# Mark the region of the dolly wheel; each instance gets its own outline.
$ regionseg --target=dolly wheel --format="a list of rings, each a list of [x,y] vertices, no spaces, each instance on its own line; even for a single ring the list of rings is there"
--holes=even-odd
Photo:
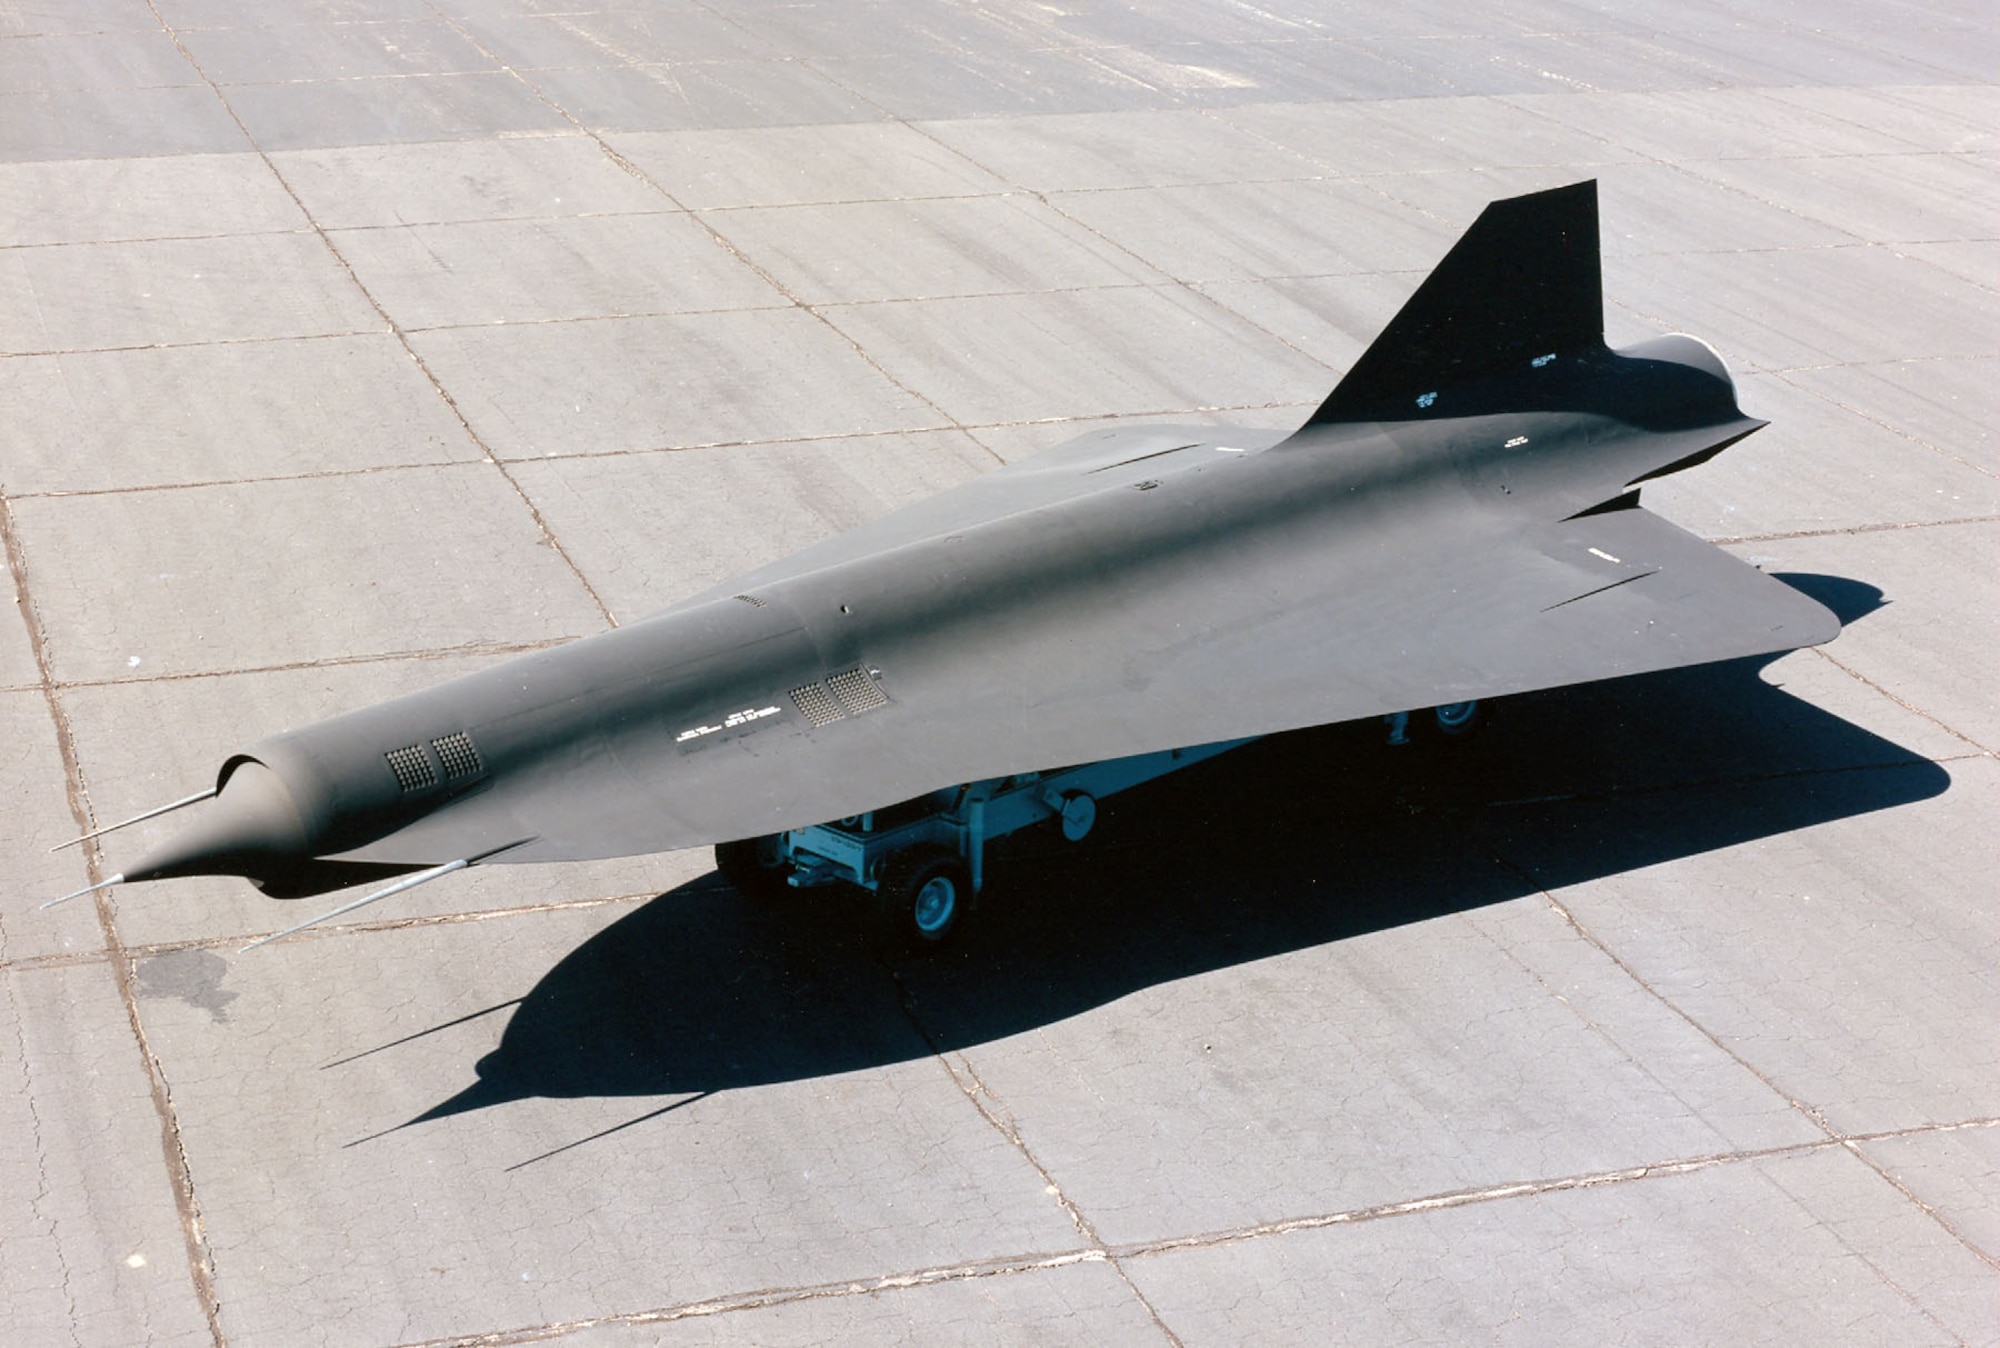
[[[1080,843],[1093,831],[1098,815],[1098,807],[1094,798],[1087,793],[1076,791],[1068,794],[1063,798],[1060,810],[1061,831],[1066,840]]]
[[[792,892],[787,880],[793,869],[778,850],[779,838],[775,834],[717,844],[714,849],[717,870],[727,882],[746,898],[768,899],[782,896]]]
[[[1479,700],[1437,705],[1433,710],[1433,717],[1438,733],[1449,739],[1462,739],[1470,737],[1480,729],[1485,720],[1484,707]]]
[[[940,845],[927,844],[911,847],[891,858],[885,866],[877,893],[884,924],[892,938],[918,951],[934,949],[948,942],[963,925],[971,906],[972,888],[968,871],[956,851]]]

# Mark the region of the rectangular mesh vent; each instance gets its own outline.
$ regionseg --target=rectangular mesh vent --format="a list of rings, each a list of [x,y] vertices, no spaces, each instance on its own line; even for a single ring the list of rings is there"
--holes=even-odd
[[[849,713],[859,714],[883,705],[887,702],[887,698],[865,670],[857,668],[829,676],[827,682]]]
[[[436,785],[437,780],[435,772],[421,746],[413,745],[386,752],[385,757],[399,785],[405,793],[420,790]]]
[[[734,598],[751,606],[761,608],[765,606],[765,601],[749,594],[736,594]]]
[[[444,767],[446,778],[454,780],[474,777],[483,773],[483,765],[475,745],[466,732],[456,732],[430,742]]]
[[[791,697],[800,710],[814,726],[824,725],[843,718],[845,712],[830,694],[823,683],[811,683],[791,690]]]

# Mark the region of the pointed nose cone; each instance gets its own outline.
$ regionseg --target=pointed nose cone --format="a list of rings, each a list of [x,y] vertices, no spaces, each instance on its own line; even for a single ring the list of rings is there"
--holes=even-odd
[[[254,759],[239,763],[216,798],[188,829],[122,872],[127,883],[196,875],[238,875],[253,878],[281,872],[310,858],[307,831],[293,797],[276,772]]]

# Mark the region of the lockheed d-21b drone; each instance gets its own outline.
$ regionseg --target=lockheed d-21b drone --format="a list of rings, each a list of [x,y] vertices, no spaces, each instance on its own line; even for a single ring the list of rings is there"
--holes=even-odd
[[[1702,341],[1672,334],[1615,352],[1604,345],[1595,184],[1588,182],[1490,204],[1306,424],[1283,439],[1168,426],[1097,432],[862,526],[634,623],[253,744],[223,761],[212,788],[144,816],[198,806],[189,828],[98,886],[197,875],[243,875],[278,898],[403,877],[315,922],[469,865],[580,860],[715,844],[723,874],[747,889],[843,881],[876,891],[895,923],[920,942],[945,936],[980,883],[985,839],[1054,816],[1072,837],[1087,833],[1100,796],[1263,734],[1431,707],[1448,729],[1479,699],[1819,644],[1840,630],[1824,607],[1639,507],[1638,483],[1697,464],[1765,424],[1742,414],[1724,365]]]

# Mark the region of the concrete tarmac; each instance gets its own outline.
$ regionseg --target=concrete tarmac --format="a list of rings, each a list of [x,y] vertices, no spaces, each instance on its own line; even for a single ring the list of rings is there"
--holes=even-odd
[[[2000,1341],[2000,435],[2000,39],[1989,7],[1869,0],[1460,4],[643,0],[0,0],[0,517],[14,617],[0,616],[0,1305],[18,1345],[1695,1343],[1982,1344]],[[1649,506],[1825,600],[1848,627],[1825,649],[1513,700],[1462,754],[1385,750],[1367,726],[1283,736],[1114,800],[1090,841],[1017,837],[964,948],[927,962],[885,954],[850,902],[748,903],[721,884],[705,851],[586,865],[472,871],[249,956],[237,947],[334,902],[274,903],[241,882],[175,881],[37,910],[165,836],[167,823],[53,854],[63,839],[202,787],[228,753],[266,734],[636,617],[723,578],[1089,429],[1135,419],[1281,428],[1301,422],[1487,200],[1592,176],[1601,183],[1610,340],[1689,330],[1718,347],[1767,431],[1646,493]]]

